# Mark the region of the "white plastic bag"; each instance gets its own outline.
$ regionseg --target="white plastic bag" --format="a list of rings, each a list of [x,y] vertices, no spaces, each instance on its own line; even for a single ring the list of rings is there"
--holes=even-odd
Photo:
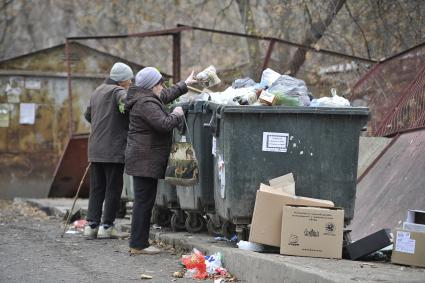
[[[240,240],[237,244],[237,245],[239,248],[240,249],[257,252],[260,252],[264,250],[264,249],[263,245],[255,243],[254,243],[247,241]]]
[[[261,80],[260,84],[264,84],[268,86],[271,86],[281,75],[275,71],[269,68],[266,68],[262,73]]]
[[[337,89],[333,88],[331,90],[332,97],[324,97],[317,99],[313,99],[311,102],[310,106],[313,107],[351,107],[350,102],[346,99],[342,97],[337,95],[336,90]]]
[[[205,258],[206,270],[209,275],[213,275],[216,274],[217,267],[218,268],[222,267],[222,260],[221,262],[222,256],[219,252],[212,255],[206,256]]]

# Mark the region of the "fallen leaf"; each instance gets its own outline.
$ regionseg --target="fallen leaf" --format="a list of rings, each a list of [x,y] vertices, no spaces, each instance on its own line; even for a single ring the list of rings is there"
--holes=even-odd
[[[173,273],[173,277],[179,278],[183,278],[184,274],[182,272],[178,271],[177,271]]]

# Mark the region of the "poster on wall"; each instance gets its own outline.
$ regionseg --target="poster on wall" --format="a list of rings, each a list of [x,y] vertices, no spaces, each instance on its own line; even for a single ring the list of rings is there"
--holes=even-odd
[[[25,88],[28,89],[35,90],[39,90],[41,87],[41,81],[36,79],[28,79],[26,80],[25,81]]]
[[[35,122],[35,116],[36,104],[32,103],[21,103],[20,106],[20,111],[19,120],[20,124],[22,124],[33,125]]]
[[[10,103],[19,103],[20,101],[20,95],[21,95],[24,83],[23,79],[20,77],[9,77],[9,82],[6,87],[5,90],[7,97],[7,102]]]
[[[0,104],[0,127],[9,127],[9,122],[10,118],[9,111],[9,105],[7,104]]]

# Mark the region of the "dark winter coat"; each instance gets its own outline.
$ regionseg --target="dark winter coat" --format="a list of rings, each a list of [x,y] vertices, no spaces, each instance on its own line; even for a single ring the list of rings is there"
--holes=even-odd
[[[171,102],[188,91],[185,82],[180,82],[168,89],[164,89],[159,97],[150,90],[145,89],[135,86],[130,87],[126,106],[130,111],[130,120],[126,151],[125,152],[125,172],[129,175],[143,177],[148,177],[163,180],[172,143],[172,132],[174,128],[180,124],[182,118],[172,113],[168,113],[165,105]]]
[[[119,111],[119,107],[120,101],[125,101],[127,91],[112,80],[108,79],[104,83],[97,87],[91,96],[89,105],[84,115],[86,119],[91,125],[91,131],[88,143],[88,161],[93,162],[118,163],[124,163],[124,154],[126,145],[126,141],[128,129],[128,116]]]

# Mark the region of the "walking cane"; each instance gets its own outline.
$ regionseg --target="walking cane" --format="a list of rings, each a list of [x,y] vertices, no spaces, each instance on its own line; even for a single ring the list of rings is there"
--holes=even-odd
[[[71,216],[73,210],[77,199],[81,188],[84,181],[87,173],[90,167],[91,163],[89,163],[86,168],[83,176],[81,180],[75,196],[74,199],[72,207],[68,214],[65,224],[65,226],[63,232],[61,236],[62,239],[65,233],[70,220]]]

